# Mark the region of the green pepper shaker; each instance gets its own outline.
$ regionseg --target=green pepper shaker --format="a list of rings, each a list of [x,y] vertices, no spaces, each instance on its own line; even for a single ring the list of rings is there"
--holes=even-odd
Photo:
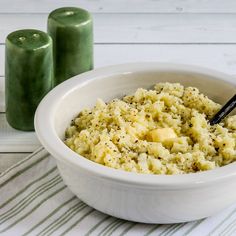
[[[93,69],[93,25],[92,18],[88,11],[80,8],[72,7],[65,7],[54,10],[50,13],[48,19],[48,34],[52,37],[53,43],[54,69],[54,86],[55,86],[71,77],[76,75],[87,71]]]
[[[37,107],[42,98],[49,92],[52,87],[53,70],[52,39],[44,32],[33,29],[23,29],[11,33],[6,37],[5,60],[5,82],[6,110],[6,117],[9,124],[14,128],[25,131],[30,131],[34,130],[34,114]]]

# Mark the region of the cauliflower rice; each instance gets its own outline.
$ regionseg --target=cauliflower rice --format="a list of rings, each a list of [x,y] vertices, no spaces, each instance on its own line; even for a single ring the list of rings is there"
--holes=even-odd
[[[211,126],[208,120],[222,107],[201,93],[200,94],[198,89],[193,87],[185,87],[178,83],[157,83],[153,90],[147,90],[140,88],[132,95],[125,96],[121,99],[115,99],[106,104],[99,98],[94,108],[90,109],[85,109],[73,120],[71,125],[66,131],[66,135],[65,144],[75,152],[92,161],[112,168],[139,173],[154,174],[181,174],[209,170],[226,165],[236,160],[236,115],[230,116],[219,124]]]

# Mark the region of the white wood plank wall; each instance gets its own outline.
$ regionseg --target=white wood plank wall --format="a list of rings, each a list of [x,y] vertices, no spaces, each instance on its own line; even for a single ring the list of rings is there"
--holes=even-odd
[[[41,12],[47,13],[52,10],[59,7],[68,6],[76,6],[81,7],[87,9],[91,12],[114,13],[120,12],[137,13],[141,12],[150,13],[200,13],[204,12],[209,13],[236,13],[236,2],[233,0],[78,0],[68,0],[64,1],[50,0],[39,0],[41,1],[33,0],[1,0],[1,11],[8,13],[14,12],[15,13],[24,12],[36,13]]]
[[[15,30],[23,28],[35,28],[46,31],[47,14],[55,8],[66,6],[75,6],[84,8],[91,12],[94,18],[95,62],[95,67],[105,66],[105,65],[137,61],[157,61],[181,63],[186,63],[204,66],[219,70],[231,74],[236,74],[236,0],[230,0],[120,0],[70,0],[66,1],[46,0],[39,1],[33,0],[0,0],[0,7],[0,124],[0,152],[8,154],[1,154],[0,159],[7,158],[6,165],[7,166],[19,159],[25,154],[17,154],[10,158],[8,153],[13,152],[19,153],[33,151],[40,144],[34,134],[16,131],[8,126],[5,119],[4,96],[4,43],[6,35]],[[0,167],[0,172],[4,169]]]

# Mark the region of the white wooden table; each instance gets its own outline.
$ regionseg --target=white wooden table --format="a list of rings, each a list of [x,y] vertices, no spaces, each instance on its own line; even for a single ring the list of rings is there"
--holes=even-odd
[[[36,149],[40,144],[33,132],[23,132],[12,129],[6,122],[4,111],[4,46],[5,37],[12,31],[22,28],[35,28],[46,31],[46,21],[48,13],[56,8],[64,6],[76,6],[84,8],[92,12],[94,20],[95,55],[95,67],[100,67],[105,65],[138,61],[156,61],[194,64],[216,69],[231,74],[236,74],[236,0],[161,0],[157,1],[149,0],[87,0],[52,1],[46,0],[42,1],[30,0],[1,0],[0,3],[0,172],[17,162]]]

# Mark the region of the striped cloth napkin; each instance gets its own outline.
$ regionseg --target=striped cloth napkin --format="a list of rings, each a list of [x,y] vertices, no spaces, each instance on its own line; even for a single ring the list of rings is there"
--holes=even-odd
[[[206,219],[187,223],[167,225],[150,225],[126,221],[109,216],[95,210],[88,206],[73,195],[63,182],[56,167],[54,159],[49,155],[45,149],[41,148],[37,151],[0,175],[0,235],[14,236],[25,235],[74,235],[78,236],[85,235],[132,235],[136,236],[141,235],[153,235],[168,236],[177,235],[181,236],[186,235],[200,236],[209,235],[236,235],[236,205],[230,207],[219,214]]]

